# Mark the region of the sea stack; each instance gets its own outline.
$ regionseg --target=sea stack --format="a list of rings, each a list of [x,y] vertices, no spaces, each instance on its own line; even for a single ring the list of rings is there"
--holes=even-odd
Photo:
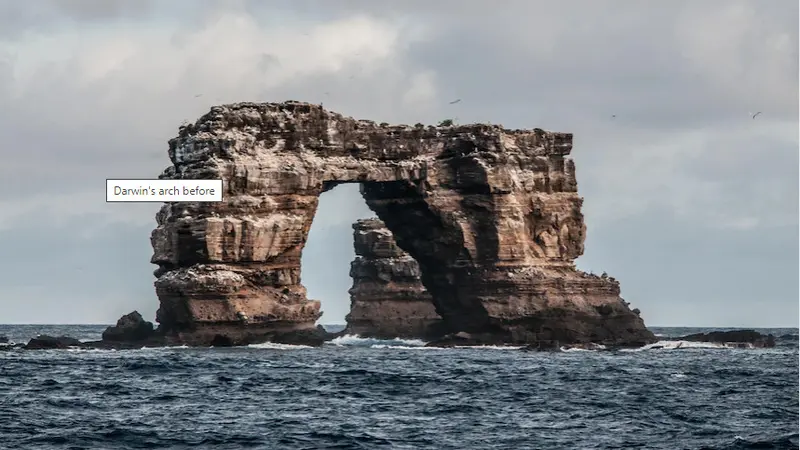
[[[234,343],[261,340],[280,341],[293,334],[311,332],[320,314],[319,301],[308,299],[300,278],[300,259],[321,193],[341,183],[360,183],[363,198],[390,232],[396,245],[417,262],[420,280],[441,321],[439,335],[467,334],[477,343],[531,344],[545,339],[568,343],[591,342],[616,345],[638,345],[656,341],[639,316],[620,297],[619,283],[609,278],[590,275],[576,270],[574,260],[583,253],[585,229],[573,162],[568,156],[572,148],[572,134],[540,130],[508,130],[496,125],[430,126],[392,126],[343,116],[313,104],[291,101],[280,103],[239,103],[215,107],[169,142],[170,165],[160,177],[166,179],[223,179],[224,201],[213,203],[167,203],[160,209],[152,236],[157,292],[161,304],[157,316],[159,330],[197,344],[225,335]]]
[[[353,226],[356,258],[351,264],[350,274],[354,283],[350,290],[351,302],[350,313],[346,316],[347,327],[345,333],[368,337],[388,339],[395,338],[418,338],[425,339],[438,336],[442,321],[429,294],[420,280],[421,273],[418,263],[397,245],[392,234],[381,220],[375,218],[359,220]]]

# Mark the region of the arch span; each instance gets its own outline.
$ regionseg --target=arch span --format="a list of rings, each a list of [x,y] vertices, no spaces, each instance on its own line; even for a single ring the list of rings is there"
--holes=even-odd
[[[168,143],[172,166],[166,169],[161,178],[223,179],[225,188],[223,203],[166,203],[157,216],[158,227],[152,233],[157,294],[161,329],[202,340],[221,333],[240,341],[273,338],[281,332],[312,328],[319,315],[319,302],[308,299],[300,278],[300,258],[321,193],[340,183],[360,183],[364,200],[393,234],[398,246],[418,261],[422,280],[444,325],[441,333],[463,331],[505,342],[532,342],[552,328],[545,318],[556,310],[568,311],[568,317],[581,317],[578,332],[572,325],[556,329],[570,339],[585,339],[605,324],[595,308],[610,303],[613,317],[631,331],[614,339],[641,338],[644,326],[619,298],[618,285],[606,280],[592,284],[574,268],[573,260],[582,254],[585,230],[573,163],[567,156],[572,148],[572,135],[539,130],[508,130],[492,125],[471,125],[452,127],[394,126],[346,117],[312,104],[291,101],[283,103],[241,103],[214,107],[195,123],[181,128],[179,135]],[[575,299],[588,288],[597,291]]]

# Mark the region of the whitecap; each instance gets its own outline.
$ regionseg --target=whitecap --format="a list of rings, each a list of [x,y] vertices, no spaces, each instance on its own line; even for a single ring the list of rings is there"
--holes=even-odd
[[[453,348],[464,349],[476,349],[497,350],[519,350],[525,347],[523,346],[511,346],[489,345],[483,345],[481,346],[456,346]]]
[[[388,349],[411,350],[447,350],[443,347],[436,347],[414,346],[395,345],[379,344],[374,344],[369,347],[375,349]]]
[[[340,336],[325,343],[327,344],[337,346],[346,346],[369,347],[376,345],[392,346],[396,347],[400,346],[413,347],[423,347],[427,342],[417,339],[402,339],[398,338],[385,340],[370,338],[363,338],[357,335],[349,335]]]
[[[661,350],[694,349],[719,349],[730,348],[723,344],[706,342],[700,342],[677,340],[663,340],[655,343],[632,349],[623,349],[620,351],[631,352],[635,352],[649,350]]]
[[[295,345],[275,343],[269,342],[257,344],[249,344],[247,348],[265,349],[284,350],[288,350],[309,349],[314,347],[303,345]]]

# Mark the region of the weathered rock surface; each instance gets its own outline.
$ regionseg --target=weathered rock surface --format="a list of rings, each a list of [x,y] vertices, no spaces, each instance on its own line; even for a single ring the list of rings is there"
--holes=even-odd
[[[347,324],[346,333],[375,338],[425,338],[437,335],[437,326],[441,326],[442,318],[437,313],[431,297],[421,282],[421,273],[418,263],[397,245],[392,234],[379,219],[364,219],[356,222],[353,226],[356,258],[351,264],[350,274],[353,279],[353,285],[350,290],[351,300],[351,311],[346,317]]]
[[[421,280],[442,320],[442,333],[467,332],[481,342],[523,343],[550,340],[638,345],[656,341],[637,314],[619,298],[619,284],[610,279],[587,275],[575,269],[574,260],[583,253],[585,230],[571,153],[573,135],[539,130],[509,130],[490,125],[469,125],[452,127],[390,126],[349,118],[308,103],[243,103],[215,107],[169,142],[169,155],[173,164],[160,177],[166,179],[224,179],[224,201],[216,203],[169,203],[162,206],[152,238],[159,311],[160,330],[194,343],[211,342],[218,334],[238,342],[281,339],[291,333],[312,332],[320,314],[319,301],[309,300],[300,279],[300,258],[321,193],[340,183],[359,182],[366,202],[393,234],[396,244],[418,263]]]
[[[775,337],[771,334],[765,335],[754,330],[731,330],[729,331],[715,331],[707,333],[697,333],[677,338],[677,340],[700,342],[705,342],[725,344],[731,346],[737,346],[734,344],[743,344],[747,346],[758,348],[770,348],[776,346]]]

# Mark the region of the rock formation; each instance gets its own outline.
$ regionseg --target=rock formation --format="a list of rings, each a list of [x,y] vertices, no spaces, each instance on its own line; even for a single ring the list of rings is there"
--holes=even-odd
[[[731,330],[727,331],[714,331],[707,333],[698,333],[685,336],[675,339],[684,341],[705,342],[723,344],[727,346],[737,346],[737,344],[757,348],[768,348],[775,347],[776,343],[775,337],[771,334],[765,335],[754,330]]]
[[[572,134],[532,130],[508,130],[495,125],[434,126],[391,126],[342,116],[311,104],[291,101],[283,103],[242,103],[214,107],[195,123],[181,128],[178,136],[169,142],[170,165],[160,177],[164,179],[224,179],[224,201],[215,203],[167,203],[160,210],[152,237],[157,293],[161,302],[157,317],[161,331],[194,343],[207,343],[219,335],[237,342],[282,340],[294,333],[310,333],[320,315],[319,301],[309,300],[300,279],[300,258],[321,193],[340,183],[360,183],[364,199],[395,237],[396,244],[418,262],[421,280],[442,320],[442,333],[466,332],[478,342],[531,343],[541,340],[635,345],[656,341],[638,316],[620,298],[618,282],[576,271],[573,260],[582,254],[585,232],[573,161],[567,157],[572,147]]]
[[[346,333],[378,338],[413,338],[435,336],[442,319],[436,312],[432,299],[420,280],[421,273],[417,262],[397,245],[392,234],[379,219],[360,220],[354,224],[354,244],[356,259],[352,262],[350,274],[353,279],[353,286],[350,291],[351,299],[351,309],[346,318],[347,324]]]
[[[108,327],[102,334],[103,341],[142,341],[150,339],[155,335],[155,331],[151,322],[145,321],[138,311],[134,311],[121,317],[117,322],[115,326]]]

